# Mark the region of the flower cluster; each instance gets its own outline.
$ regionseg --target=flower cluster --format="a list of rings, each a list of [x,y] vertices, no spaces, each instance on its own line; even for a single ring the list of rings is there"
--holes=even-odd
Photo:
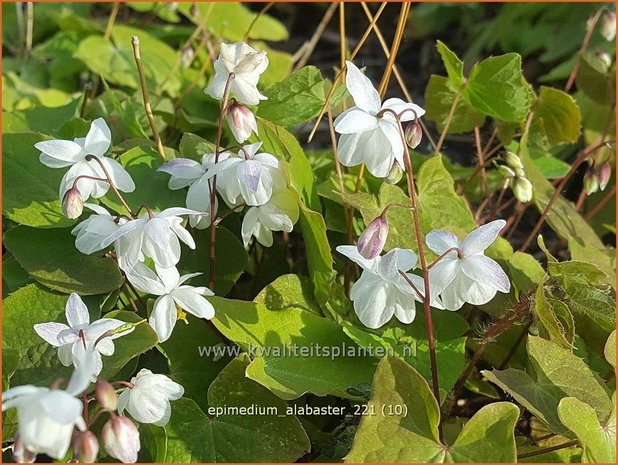
[[[382,214],[369,224],[359,238],[356,246],[346,245],[337,247],[337,251],[355,262],[363,271],[351,290],[350,297],[359,320],[367,327],[376,329],[384,325],[394,316],[406,325],[415,319],[417,303],[424,302],[437,309],[458,310],[466,303],[481,305],[490,301],[498,291],[506,293],[510,291],[509,279],[497,262],[483,253],[496,239],[500,231],[506,224],[504,220],[493,221],[470,232],[462,243],[456,235],[448,231],[434,230],[425,236],[426,245],[439,256],[433,263],[420,270],[425,277],[410,273],[417,267],[418,255],[411,250],[394,248],[382,256],[390,227],[386,218],[387,206]],[[347,167],[364,163],[370,173],[377,177],[388,178],[393,170],[405,168],[406,145],[414,149],[419,143],[422,135],[418,118],[424,114],[424,109],[393,97],[382,103],[379,94],[370,82],[353,63],[347,61],[346,86],[356,105],[342,113],[335,121],[335,130],[341,134],[337,154],[339,161]],[[518,183],[527,182],[520,161],[515,174]],[[402,123],[406,121],[413,121],[403,130]],[[426,293],[426,282],[429,288]]]

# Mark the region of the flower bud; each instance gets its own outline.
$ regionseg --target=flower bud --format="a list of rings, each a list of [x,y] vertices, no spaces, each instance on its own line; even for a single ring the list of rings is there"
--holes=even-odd
[[[604,162],[598,170],[598,179],[599,187],[601,191],[605,190],[605,189],[611,178],[612,170],[611,164],[608,162]]]
[[[415,120],[407,125],[404,131],[405,139],[407,144],[411,149],[415,149],[421,142],[423,133],[420,124]]]
[[[389,231],[389,224],[385,217],[381,215],[373,220],[365,229],[359,238],[357,245],[358,252],[367,259],[372,259],[379,255],[383,250]]]
[[[516,176],[516,173],[509,167],[505,165],[498,165],[497,169],[501,175],[507,178],[512,178]]]
[[[71,187],[64,195],[62,203],[62,209],[63,213],[67,218],[72,219],[76,219],[82,214],[84,201],[79,191],[76,186]]]
[[[113,386],[108,382],[104,380],[99,378],[96,383],[94,395],[96,400],[102,408],[111,411],[115,411],[117,407],[117,401],[118,397]]]
[[[190,67],[195,55],[193,48],[191,46],[187,46],[182,50],[181,57],[181,63],[183,68],[186,68]]]
[[[126,417],[120,416],[114,416],[104,425],[101,435],[104,447],[106,451],[110,456],[119,460],[125,463],[135,463],[137,460],[137,455],[140,449],[140,442],[139,431],[132,421]]]
[[[612,62],[610,55],[604,52],[597,52],[596,56],[602,64],[605,71],[609,70],[611,66]]]
[[[513,153],[514,152],[507,151],[506,154],[506,162],[508,166],[515,170],[519,169],[523,170],[524,167],[519,156]]]
[[[583,186],[588,196],[598,191],[599,187],[599,179],[593,167],[589,167],[584,175],[583,182]]]
[[[13,448],[13,458],[16,463],[34,463],[36,459],[37,455],[26,449],[25,445],[23,441],[19,436],[16,436],[14,441]]]
[[[533,193],[533,188],[531,182],[527,178],[523,177],[517,177],[514,181],[513,188],[513,192],[517,200],[523,203],[531,202]]]
[[[257,123],[254,115],[247,107],[238,102],[234,101],[228,108],[226,115],[226,119],[233,134],[238,143],[242,143],[250,137],[252,130],[257,136],[258,132]]]
[[[95,434],[91,431],[87,431],[78,433],[74,442],[74,454],[81,463],[95,463],[99,450],[99,444]]]
[[[384,180],[386,183],[391,184],[393,185],[398,183],[401,179],[403,175],[403,171],[399,164],[395,161],[389,172],[387,176]]]
[[[604,14],[604,15],[601,21],[600,30],[601,35],[609,42],[613,41],[616,36],[616,16],[615,12],[609,11]]]

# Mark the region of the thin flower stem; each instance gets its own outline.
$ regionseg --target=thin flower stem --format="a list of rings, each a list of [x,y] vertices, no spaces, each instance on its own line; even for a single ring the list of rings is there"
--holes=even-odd
[[[580,66],[581,61],[581,57],[588,47],[593,33],[596,26],[600,18],[602,13],[604,12],[604,8],[600,8],[590,21],[587,26],[588,29],[581,46],[578,52],[577,60],[573,69],[569,77],[565,86],[564,91],[568,93],[571,89],[574,83],[578,73]]]
[[[474,130],[478,162],[479,167],[480,165],[481,181],[484,190],[485,196],[489,196],[489,188],[487,178],[487,174],[484,167],[484,154],[483,149],[481,145],[481,140],[479,127],[475,126]]]
[[[423,294],[421,292],[413,282],[407,275],[406,273],[400,270],[398,270],[400,275],[402,276],[415,292],[417,295],[421,300],[421,302],[424,298]]]
[[[95,161],[99,165],[103,172],[106,178],[100,180],[108,182],[111,188],[131,217],[134,217],[131,209],[117,188],[112,181],[111,177],[108,171],[99,158],[93,155],[88,155],[84,158],[88,161]]]
[[[257,22],[260,18],[262,16],[267,13],[270,8],[275,4],[275,2],[271,2],[267,4],[256,14],[246,31],[242,39],[243,42],[246,42],[253,28]]]
[[[587,213],[584,217],[585,221],[589,221],[592,219],[600,212],[607,203],[616,193],[616,186],[614,185],[607,193],[603,199],[597,203],[597,205]]]
[[[562,449],[570,447],[578,444],[578,441],[574,440],[575,441],[571,441],[558,445],[549,447],[526,453],[520,454],[517,457],[518,461],[520,459],[532,457],[540,455]]]
[[[110,411],[106,409],[101,409],[90,419],[87,422],[88,429],[89,428],[104,414],[109,414]]]
[[[104,38],[106,41],[110,39],[115,21],[121,4],[121,2],[115,2],[110,13],[110,16],[107,23],[104,35]]]
[[[562,179],[550,198],[539,219],[536,224],[519,250],[523,252],[528,248],[534,238],[538,233],[546,218],[550,210],[569,180],[579,167],[583,163],[588,159],[590,155],[607,144],[608,142],[603,141],[599,143],[592,145],[581,151],[579,155],[573,163],[569,171]]]
[[[214,175],[210,184],[210,244],[209,283],[209,288],[214,291],[215,279],[216,245],[216,220],[215,216],[216,186],[217,176]],[[230,73],[226,81],[220,107],[215,150],[215,166],[218,162],[220,153],[223,128],[223,122],[227,109],[229,94],[229,88],[234,77],[234,73]]]
[[[334,92],[339,82],[344,75],[346,68],[345,65],[338,73],[335,78],[323,105],[316,119],[316,121],[308,137],[307,142],[311,142],[316,132],[320,122],[326,111],[334,94]],[[386,6],[388,2],[383,2],[380,6],[371,24],[368,26],[363,35],[350,55],[349,59],[353,60],[366,41],[373,27],[379,18]]]
[[[443,253],[427,267],[428,272],[430,270],[445,257],[450,253],[454,251],[456,251],[458,255],[459,258],[463,257],[463,251],[460,249],[456,247],[451,247]]]
[[[456,108],[461,96],[461,95],[464,88],[463,85],[455,95],[454,99],[446,119],[445,124],[439,138],[434,151],[434,156],[440,153],[443,144],[447,133],[455,112]]]
[[[148,90],[143,67],[140,50],[139,39],[137,36],[132,36],[132,45],[136,64],[139,76],[143,99],[144,106],[148,121],[152,131],[156,147],[159,154],[163,161],[167,160],[158,130],[156,126],[148,93]]]
[[[346,29],[345,16],[345,2],[339,2],[339,25],[340,47],[340,69],[344,68],[346,59],[347,51]]]
[[[84,85],[83,89],[82,102],[80,108],[80,118],[83,118],[85,114],[87,104],[89,95],[92,90],[92,82],[88,82]]]

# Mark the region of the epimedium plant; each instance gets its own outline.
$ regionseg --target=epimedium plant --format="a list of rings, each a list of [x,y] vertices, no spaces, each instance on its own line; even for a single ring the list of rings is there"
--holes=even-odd
[[[361,42],[343,59],[332,83],[313,65],[292,70],[292,58],[260,42],[284,40],[288,33],[277,20],[234,3],[157,4],[114,4],[104,31],[78,6],[51,11],[28,4],[27,15],[47,14],[56,29],[35,45],[31,36],[9,62],[3,78],[4,291],[3,326],[3,448],[17,463],[48,457],[59,461],[240,462],[281,461],[418,462],[615,461],[615,251],[603,241],[616,230],[608,207],[614,198],[614,56],[595,51],[590,40],[615,40],[615,14],[603,6],[581,25],[587,32],[564,89],[530,84],[523,75],[521,55],[508,53],[466,64],[441,40],[435,44],[447,76],[431,75],[422,106],[412,102],[394,63],[411,6],[402,3],[394,41],[385,51],[384,75],[377,89],[355,58],[387,4],[372,12],[363,5],[370,24]],[[172,25],[185,20],[193,26],[175,33],[188,39],[176,50],[165,43],[173,33],[147,31],[115,23],[120,8],[130,8]],[[458,165],[446,156],[452,134],[470,134],[474,166]],[[326,150],[309,150],[294,130],[315,120],[310,136],[325,133]],[[394,72],[406,98],[385,98]],[[561,194],[580,176],[581,192],[574,202]],[[29,74],[48,59],[43,87]],[[78,72],[90,82],[81,94],[74,85]],[[343,408],[345,415],[310,414],[335,407]]]

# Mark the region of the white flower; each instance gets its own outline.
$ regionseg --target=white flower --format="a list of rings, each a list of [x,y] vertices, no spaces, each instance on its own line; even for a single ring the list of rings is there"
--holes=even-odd
[[[119,460],[124,463],[135,463],[138,457],[138,453],[141,447],[139,431],[132,421],[125,417],[117,416],[112,416],[104,426],[101,433],[104,447],[106,451],[110,456]]]
[[[209,228],[211,215],[216,215],[218,208],[218,200],[215,195],[215,208],[214,213],[210,211],[211,207],[211,196],[212,182],[209,177],[205,177],[206,172],[215,165],[215,153],[203,155],[201,163],[190,159],[182,158],[178,158],[162,165],[158,170],[167,173],[171,175],[168,186],[171,190],[177,190],[189,186],[186,201],[187,208],[201,212],[207,213],[207,215],[189,215],[189,222],[191,226],[200,229]],[[217,179],[217,190],[221,192],[221,185],[225,183],[226,173],[221,173]],[[219,161],[225,160],[232,155],[228,152],[223,152],[219,154]]]
[[[94,374],[93,369],[94,364],[93,351],[89,350],[81,364],[77,366],[69,382],[66,391],[28,385],[13,387],[2,394],[2,411],[12,408],[17,408],[18,424],[18,438],[27,451],[34,454],[42,453],[56,459],[64,458],[70,446],[75,426],[82,431],[86,431],[86,425],[82,416],[83,403],[75,397],[83,392],[90,385],[90,380]]]
[[[245,106],[237,102],[233,102],[229,107],[226,113],[226,119],[233,135],[238,143],[243,143],[250,137],[252,132],[258,135],[257,121],[253,113]]]
[[[141,423],[154,424],[158,426],[164,426],[168,422],[171,415],[171,409],[170,400],[176,400],[181,398],[184,393],[183,387],[166,376],[158,374],[153,374],[149,369],[141,369],[136,376],[131,379],[132,388],[127,388],[120,394],[118,402],[118,410],[121,415],[126,409],[135,420]]]
[[[104,156],[111,144],[111,135],[110,130],[103,118],[98,118],[91,123],[90,129],[85,138],[77,138],[72,141],[66,140],[52,140],[35,143],[35,148],[41,151],[40,162],[52,168],[58,168],[71,167],[61,181],[59,197],[63,200],[65,192],[72,187],[75,180],[78,176],[89,176],[99,178],[107,178],[101,166],[103,165],[115,187],[124,192],[131,192],[135,189],[135,185],[131,177],[116,160]],[[108,182],[82,178],[76,183],[84,202],[90,197],[99,198],[107,193],[109,186]],[[85,160],[88,155],[95,156],[99,160]]]
[[[202,296],[207,295],[214,295],[212,291],[206,287],[195,287],[182,284],[187,280],[202,273],[196,273],[185,275],[181,277],[175,267],[166,268],[156,267],[156,275],[152,270],[142,263],[138,263],[131,269],[126,271],[128,279],[137,289],[150,294],[159,296],[155,302],[149,322],[159,337],[159,342],[164,342],[170,337],[177,320],[184,317],[183,310],[194,315],[199,318],[211,319],[215,312],[213,306]]]
[[[102,241],[101,246],[104,248],[124,237],[130,238],[130,245],[121,251],[117,250],[119,264],[123,270],[133,267],[136,263],[144,261],[145,257],[150,257],[158,266],[165,267],[175,266],[179,262],[181,254],[180,240],[192,249],[196,249],[193,237],[182,225],[182,219],[179,215],[207,215],[204,213],[184,208],[170,208],[158,213],[146,212],[141,218],[129,220]]]
[[[114,330],[126,323],[112,318],[103,318],[90,323],[90,316],[87,308],[77,293],[72,293],[66,303],[65,312],[68,325],[62,323],[52,322],[43,323],[34,325],[35,332],[47,342],[58,349],[58,356],[61,362],[65,366],[73,365],[78,366],[84,362],[88,349],[94,349],[93,361],[96,375],[100,373],[103,365],[101,355],[112,356],[115,350],[113,339],[129,334],[132,330],[112,335],[97,341],[106,331]]]
[[[422,302],[421,298],[400,273],[408,271],[416,266],[417,256],[410,250],[395,248],[383,256],[377,256],[372,259],[366,259],[358,251],[357,246],[339,246],[336,250],[358,264],[363,270],[360,278],[354,285],[351,291],[350,297],[353,302],[355,311],[362,323],[369,328],[376,329],[382,326],[390,320],[393,315],[401,322],[407,324],[414,320],[416,313],[416,305],[415,301]],[[407,277],[413,282],[419,292],[424,293],[423,280],[418,276],[406,273]],[[432,306],[442,308],[439,299],[432,297]]]
[[[234,74],[228,88],[230,93],[234,94],[239,101],[249,105],[257,105],[260,100],[268,99],[258,91],[257,86],[260,74],[264,72],[268,65],[268,59],[265,51],[257,51],[244,42],[237,42],[233,44],[222,43],[219,56],[214,64],[215,76],[204,91],[214,98],[222,100],[229,74]]]
[[[238,157],[231,157],[220,161],[206,173],[207,180],[217,175],[217,189],[227,203],[232,206],[239,205],[241,197],[248,206],[257,206],[265,204],[271,197],[274,190],[286,185],[285,179],[280,169],[279,161],[273,155],[266,153],[257,153],[263,142],[243,146]]]
[[[124,223],[127,219],[121,218],[117,223],[110,213],[104,208],[98,205],[92,204],[84,204],[85,207],[91,210],[95,213],[77,225],[71,232],[76,238],[75,244],[77,249],[84,254],[90,254],[103,249],[101,244],[104,239],[118,229],[119,225]]]
[[[496,220],[479,227],[469,233],[462,243],[454,234],[446,231],[438,230],[431,231],[426,237],[426,242],[430,249],[436,253],[442,255],[450,249],[459,249],[461,257],[456,250],[452,250],[430,269],[430,284],[432,292],[440,293],[445,308],[449,310],[456,310],[462,307],[465,302],[475,305],[482,305],[490,301],[498,291],[505,293],[510,292],[510,283],[508,277],[497,262],[484,255],[484,250],[494,242],[500,231],[507,223],[503,220]]]
[[[299,216],[298,200],[294,192],[288,189],[284,189],[274,194],[268,202],[263,205],[249,208],[243,219],[241,231],[244,244],[247,245],[253,235],[259,243],[266,247],[272,246],[273,242],[273,236],[272,231],[282,231],[291,232]]]
[[[335,130],[342,135],[339,141],[337,156],[341,163],[346,166],[354,166],[364,163],[371,174],[380,178],[385,178],[389,173],[395,160],[403,167],[404,148],[399,128],[394,117],[389,111],[378,117],[381,110],[389,109],[400,115],[405,110],[414,110],[417,117],[421,117],[425,112],[422,108],[414,104],[405,102],[398,98],[391,98],[382,103],[379,95],[369,79],[352,63],[347,61],[346,87],[352,96],[356,106],[345,111],[337,117],[334,123]],[[415,119],[414,112],[406,111],[400,118],[403,123]]]

